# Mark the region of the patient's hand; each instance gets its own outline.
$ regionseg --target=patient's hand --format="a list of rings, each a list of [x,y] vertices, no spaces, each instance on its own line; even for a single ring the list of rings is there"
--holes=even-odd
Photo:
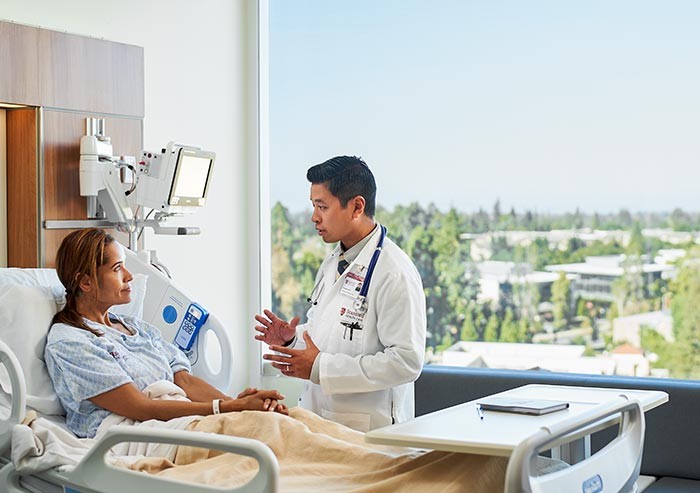
[[[254,327],[259,333],[254,339],[262,341],[270,345],[276,345],[283,346],[293,340],[296,334],[296,328],[300,320],[299,317],[295,317],[289,323],[283,320],[269,310],[264,310],[264,316],[256,314],[255,319],[261,324]]]
[[[260,390],[256,388],[254,388],[248,387],[239,393],[237,396],[238,399],[242,398],[246,396],[254,394]]]
[[[240,393],[237,399],[228,400],[221,403],[221,408],[222,412],[240,411],[247,410],[270,411],[275,411],[284,414],[288,414],[288,410],[286,406],[280,402],[286,397],[275,390],[261,390],[249,388]]]

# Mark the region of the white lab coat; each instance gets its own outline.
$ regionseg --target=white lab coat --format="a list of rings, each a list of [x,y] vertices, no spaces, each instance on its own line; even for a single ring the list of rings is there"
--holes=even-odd
[[[368,306],[363,329],[353,331],[352,342],[345,327],[341,323],[341,308],[352,309],[356,297],[341,293],[346,276],[356,267],[368,266],[380,237],[378,226],[367,244],[342,275],[336,281],[339,245],[326,257],[319,270],[316,279],[317,288],[311,298],[318,303],[311,306],[307,314],[308,323],[298,326],[295,348],[305,346],[302,334],[306,330],[320,350],[320,385],[307,381],[299,404],[323,417],[343,424],[362,432],[394,423],[402,422],[414,417],[414,382],[421,372],[424,359],[426,335],[426,315],[425,298],[420,275],[408,256],[387,237],[373,274],[367,297]]]

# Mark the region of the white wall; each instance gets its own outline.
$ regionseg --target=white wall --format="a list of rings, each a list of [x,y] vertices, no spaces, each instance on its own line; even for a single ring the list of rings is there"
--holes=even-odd
[[[255,146],[256,132],[248,132],[251,113],[250,97],[255,97],[255,88],[251,88],[251,32],[255,33],[255,24],[249,20],[256,7],[255,0],[124,0],[105,2],[90,0],[1,0],[0,19],[142,46],[145,53],[145,103],[144,146],[149,149],[160,149],[170,140],[201,145],[218,154],[207,207],[186,222],[203,230],[200,237],[147,237],[147,248],[157,248],[159,257],[169,268],[178,282],[230,327],[236,353],[234,389],[239,389],[249,383],[247,354],[251,354],[253,325],[250,307],[248,254],[249,194],[258,194],[247,186],[248,166],[255,173],[257,168],[250,158],[250,139]]]
[[[0,267],[7,267],[7,228],[6,207],[7,203],[6,196],[6,114],[5,110],[0,109]]]

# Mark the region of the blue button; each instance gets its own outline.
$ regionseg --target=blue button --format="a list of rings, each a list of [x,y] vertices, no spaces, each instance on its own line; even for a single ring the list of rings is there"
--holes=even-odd
[[[163,310],[162,315],[163,318],[166,323],[170,324],[174,323],[177,319],[178,313],[175,307],[171,305],[167,305]]]

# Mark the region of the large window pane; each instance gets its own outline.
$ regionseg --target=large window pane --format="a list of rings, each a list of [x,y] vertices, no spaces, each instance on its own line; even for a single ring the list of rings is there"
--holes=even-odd
[[[287,317],[304,314],[316,270],[328,249],[313,232],[305,169],[338,154],[355,154],[366,159],[378,180],[378,220],[388,226],[390,236],[410,255],[423,277],[428,309],[428,360],[431,364],[544,369],[559,371],[700,378],[700,218],[696,188],[700,180],[700,30],[700,4],[691,0],[558,2],[554,1],[312,1],[270,0],[270,126],[273,308]]]

